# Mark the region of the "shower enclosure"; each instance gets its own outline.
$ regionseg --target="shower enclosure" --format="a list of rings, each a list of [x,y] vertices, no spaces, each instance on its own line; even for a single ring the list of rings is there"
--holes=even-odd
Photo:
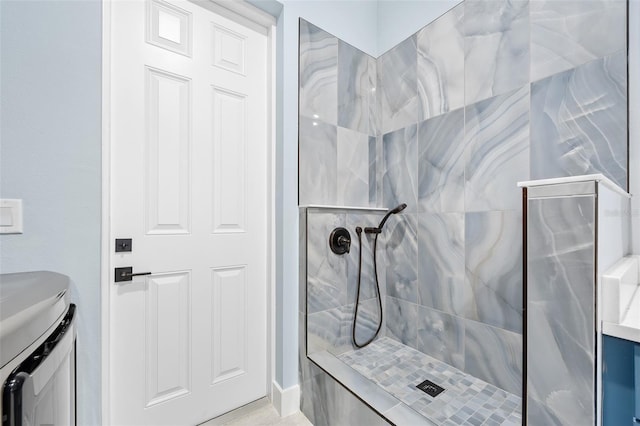
[[[373,58],[308,22],[300,20],[299,97],[300,309],[300,377],[303,413],[315,424],[521,424],[523,385],[523,209],[519,181],[595,173],[601,173],[623,189],[627,189],[626,10],[625,1],[549,2],[466,0],[378,58]],[[339,255],[331,251],[328,238],[336,227],[344,227],[352,234],[350,252]],[[404,202],[408,206],[399,214],[390,216],[382,233],[362,233],[362,245],[358,245],[356,228],[376,227],[387,212]],[[376,290],[372,248],[376,234],[380,299]],[[373,336],[382,317],[380,334],[362,349],[353,344],[352,333],[361,344]],[[357,298],[358,254],[362,250],[361,289]],[[359,315],[352,331],[357,299]]]

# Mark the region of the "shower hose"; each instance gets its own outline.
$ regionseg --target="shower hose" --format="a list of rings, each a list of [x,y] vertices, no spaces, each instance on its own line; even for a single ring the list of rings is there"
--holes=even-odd
[[[377,264],[377,244],[379,233],[374,233],[373,258],[376,290],[379,310],[379,322],[376,330],[372,337],[363,343],[358,343],[356,339],[356,326],[358,315],[360,295],[362,271],[362,253],[363,249],[362,244],[362,228],[358,226],[356,230],[358,237],[359,253],[357,287],[354,317],[352,327],[352,336],[353,344],[358,348],[363,348],[372,342],[378,335],[381,329],[383,321],[383,311],[378,277]]]

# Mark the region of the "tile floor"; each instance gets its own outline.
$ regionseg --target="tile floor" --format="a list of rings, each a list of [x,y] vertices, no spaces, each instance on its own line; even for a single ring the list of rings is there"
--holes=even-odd
[[[518,397],[409,347],[389,338],[381,338],[363,349],[346,352],[338,356],[340,360],[431,421],[443,426],[468,426],[521,425],[521,399]],[[275,409],[265,398],[226,415],[206,423],[200,426],[312,426],[311,422],[300,412],[282,419]],[[415,387],[425,380],[429,380],[446,389],[434,398]]]
[[[338,356],[339,359],[436,424],[447,426],[472,425],[476,426],[485,425],[521,425],[521,398],[507,392],[420,352],[389,338],[382,338],[362,349],[347,352]],[[434,398],[415,387],[426,379],[446,389]]]
[[[313,426],[301,411],[287,417],[281,418],[273,406],[269,404],[254,411],[250,412],[243,416],[223,424],[230,426],[304,426]]]
[[[280,417],[277,411],[265,397],[263,399],[247,405],[217,418],[201,424],[200,426],[297,426],[313,426],[311,422],[300,412],[294,414],[286,417]]]

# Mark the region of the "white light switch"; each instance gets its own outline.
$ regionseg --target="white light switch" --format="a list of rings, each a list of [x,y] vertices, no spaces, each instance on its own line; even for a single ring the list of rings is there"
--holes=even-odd
[[[0,207],[0,227],[8,227],[13,226],[13,224],[12,209],[7,207]]]
[[[0,234],[18,234],[23,232],[23,224],[22,201],[21,199],[0,199]]]

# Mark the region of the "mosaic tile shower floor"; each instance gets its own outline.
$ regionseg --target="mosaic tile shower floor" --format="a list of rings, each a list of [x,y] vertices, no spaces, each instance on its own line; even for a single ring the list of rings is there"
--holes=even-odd
[[[521,425],[521,398],[465,373],[447,364],[389,338],[382,338],[362,349],[350,351],[337,356],[339,359],[433,422],[444,426],[475,425]],[[427,379],[446,389],[434,398],[420,390],[415,386]]]

